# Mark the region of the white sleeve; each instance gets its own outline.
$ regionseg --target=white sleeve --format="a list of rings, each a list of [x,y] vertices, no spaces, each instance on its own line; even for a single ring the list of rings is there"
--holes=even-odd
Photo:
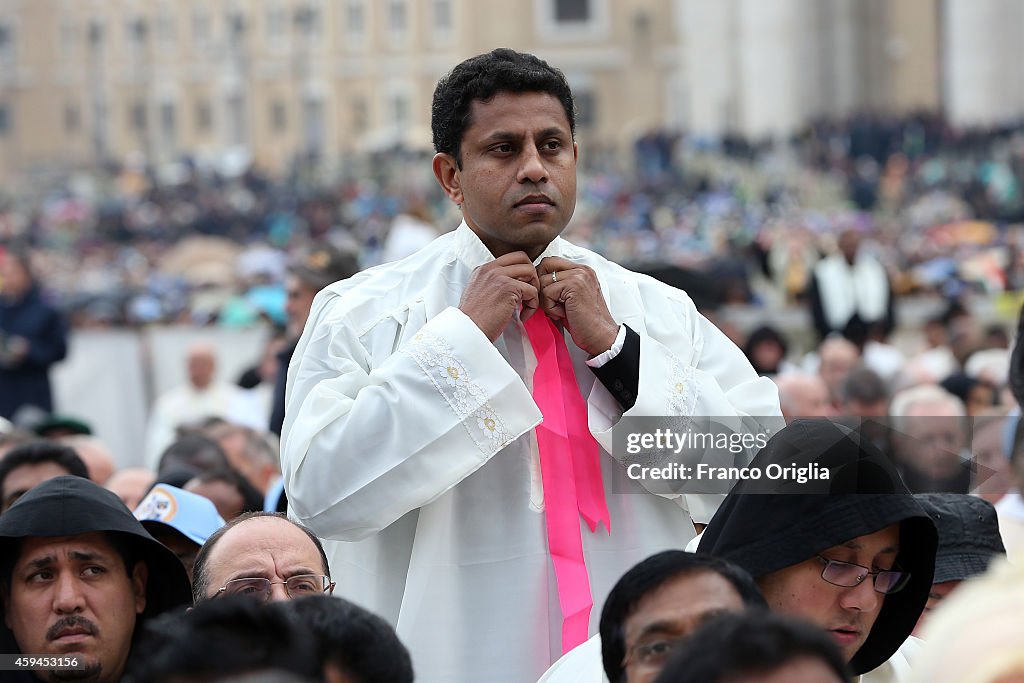
[[[783,425],[776,386],[770,379],[758,376],[740,349],[690,304],[680,312],[677,301],[671,314],[676,316],[680,327],[674,335],[662,334],[662,341],[640,330],[640,374],[636,404],[624,413],[616,400],[600,382],[596,382],[589,398],[591,430],[603,448],[612,454],[613,428],[623,416],[693,416],[718,418],[755,417],[773,432]],[[694,523],[707,523],[725,497],[719,494],[680,496],[676,502],[688,510]]]
[[[538,424],[542,418],[525,384],[476,325],[457,308],[448,308],[421,328],[413,338],[375,367],[370,354],[344,319],[326,319],[321,315],[329,301],[322,301],[299,343],[289,369],[281,461],[291,511],[320,536],[338,540],[358,540],[383,529],[409,511],[430,503],[476,470],[503,447]]]

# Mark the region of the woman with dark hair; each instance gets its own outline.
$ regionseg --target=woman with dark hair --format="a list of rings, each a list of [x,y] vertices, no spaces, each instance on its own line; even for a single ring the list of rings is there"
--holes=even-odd
[[[773,327],[764,324],[752,331],[749,335],[743,349],[744,353],[757,373],[762,376],[772,376],[780,373],[786,364],[786,356],[788,352],[788,344],[782,334]]]
[[[52,395],[49,378],[49,368],[67,355],[67,328],[62,316],[44,300],[40,289],[31,271],[27,253],[19,250],[0,249],[0,416],[9,419],[23,406],[34,406],[48,413],[53,411]]]

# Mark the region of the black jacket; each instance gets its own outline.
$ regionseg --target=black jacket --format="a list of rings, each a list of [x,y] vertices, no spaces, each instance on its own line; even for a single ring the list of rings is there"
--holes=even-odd
[[[65,321],[57,311],[45,303],[37,287],[32,287],[21,299],[13,301],[0,298],[0,416],[10,419],[21,406],[34,405],[48,413],[53,411],[51,388],[48,374],[50,366],[66,357],[67,349],[67,331]],[[28,340],[29,348],[27,356],[15,362],[4,358],[3,349],[12,335]]]

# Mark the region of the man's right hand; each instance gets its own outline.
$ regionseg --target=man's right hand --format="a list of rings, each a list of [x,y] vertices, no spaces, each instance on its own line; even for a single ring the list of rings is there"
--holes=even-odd
[[[521,320],[526,321],[535,313],[539,305],[539,280],[534,265],[525,252],[519,251],[506,254],[475,270],[462,296],[459,307],[483,332],[492,343],[498,338],[517,309],[521,305]]]

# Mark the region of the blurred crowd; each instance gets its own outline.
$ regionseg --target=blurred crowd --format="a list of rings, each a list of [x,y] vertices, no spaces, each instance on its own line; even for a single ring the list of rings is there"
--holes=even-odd
[[[839,233],[852,229],[862,233],[892,277],[898,294],[921,292],[955,298],[1021,288],[1020,223],[1024,222],[1024,126],[960,132],[929,115],[890,119],[859,116],[846,121],[817,122],[792,140],[759,143],[728,137],[714,149],[677,134],[657,132],[638,138],[630,161],[604,151],[583,149],[579,202],[567,236],[615,261],[646,270],[668,269],[686,285],[702,308],[741,301],[770,307],[799,303],[810,271],[821,256],[834,250]],[[423,243],[423,237],[452,229],[460,219],[433,183],[427,156],[407,152],[357,160],[334,177],[298,172],[272,179],[254,167],[230,176],[185,160],[159,170],[119,164],[43,182],[28,195],[0,197],[0,242],[30,245],[41,279],[76,325],[133,325],[164,322],[246,325],[266,317],[280,324],[284,265],[290,254],[324,240],[357,249],[364,267],[402,256]]]

